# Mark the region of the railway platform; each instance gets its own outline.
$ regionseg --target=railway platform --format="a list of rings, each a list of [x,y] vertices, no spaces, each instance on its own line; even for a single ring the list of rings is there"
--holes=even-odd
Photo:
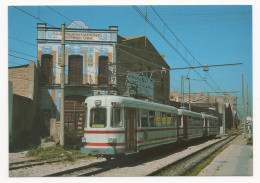
[[[205,168],[200,172],[199,176],[253,176],[253,146],[249,145],[247,145],[247,141],[244,138],[243,134],[241,134],[223,151]]]

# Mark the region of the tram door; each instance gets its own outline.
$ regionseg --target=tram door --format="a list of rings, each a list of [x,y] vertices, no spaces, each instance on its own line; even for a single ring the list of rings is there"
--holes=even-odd
[[[205,135],[208,136],[208,129],[209,131],[208,124],[208,119],[205,119]]]
[[[183,131],[184,139],[188,139],[188,124],[187,126],[188,121],[188,117],[184,115],[183,116]]]
[[[126,146],[126,151],[135,151],[137,150],[137,146],[136,142],[137,138],[136,126],[136,109],[134,108],[125,108],[125,120],[126,130],[125,134]]]

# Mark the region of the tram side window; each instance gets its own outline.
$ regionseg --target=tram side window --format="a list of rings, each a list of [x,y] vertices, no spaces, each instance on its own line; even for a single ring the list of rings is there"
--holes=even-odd
[[[175,120],[176,116],[173,114],[171,114],[171,121],[170,126],[175,126],[175,122],[176,118]]]
[[[166,126],[167,121],[166,120],[166,113],[164,112],[162,112],[162,125],[163,127]]]
[[[171,114],[169,113],[167,113],[167,126],[171,126]]]
[[[102,128],[106,127],[106,123],[107,109],[105,108],[92,108],[90,112],[90,127],[97,128]]]
[[[193,121],[191,116],[189,116],[188,119],[188,124],[192,126],[193,126],[193,122],[192,124]]]
[[[111,127],[123,127],[123,124],[121,116],[121,109],[119,108],[112,108],[111,121]]]
[[[157,111],[156,110],[155,115],[156,127],[161,127],[161,112]]]
[[[141,127],[140,114],[140,109],[137,109],[137,115],[136,115],[138,127]]]
[[[148,127],[148,110],[142,109],[141,110],[141,126],[144,127]]]
[[[156,126],[155,115],[155,111],[149,111],[149,122],[151,127],[155,127]]]
[[[182,121],[181,123],[183,116],[184,115],[178,115],[178,126],[181,127],[182,127]]]

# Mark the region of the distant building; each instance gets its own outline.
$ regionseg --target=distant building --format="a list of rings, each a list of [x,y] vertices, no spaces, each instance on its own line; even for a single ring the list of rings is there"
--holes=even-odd
[[[218,113],[222,113],[224,103],[227,108],[230,104],[233,115],[234,116],[235,116],[237,112],[237,97],[234,97],[227,93],[224,93],[224,94],[220,96],[205,94],[204,92],[200,92],[200,93],[190,95],[190,101],[192,106],[197,106],[211,108],[211,109],[220,112]],[[178,93],[178,91],[170,91],[170,100],[173,101],[177,102],[181,102],[181,94]],[[184,94],[184,103],[189,103],[189,96],[188,94]]]
[[[149,40],[143,36],[131,37],[122,37],[118,35],[118,26],[110,26],[109,29],[89,29],[87,25],[81,21],[73,21],[66,29],[65,40],[66,38],[65,53],[65,126],[67,131],[76,131],[79,135],[83,135],[85,116],[83,103],[87,97],[95,95],[111,94],[115,95],[132,96],[165,104],[169,103],[169,71],[153,72],[155,70],[169,69],[168,65],[162,57],[153,46]],[[60,103],[61,39],[61,29],[48,27],[43,23],[38,23],[37,26],[38,35],[37,39],[38,45],[38,63],[40,66],[40,102],[41,118],[44,124],[49,124],[50,135],[57,139],[59,138],[60,118]]]

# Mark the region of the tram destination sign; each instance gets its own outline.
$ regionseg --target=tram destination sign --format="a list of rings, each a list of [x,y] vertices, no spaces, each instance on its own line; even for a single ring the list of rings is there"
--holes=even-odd
[[[136,73],[128,73],[127,76],[127,80],[126,85],[129,89],[129,93],[132,94],[138,95],[140,96],[149,98],[153,100],[154,98],[154,81],[145,76],[140,75]]]

